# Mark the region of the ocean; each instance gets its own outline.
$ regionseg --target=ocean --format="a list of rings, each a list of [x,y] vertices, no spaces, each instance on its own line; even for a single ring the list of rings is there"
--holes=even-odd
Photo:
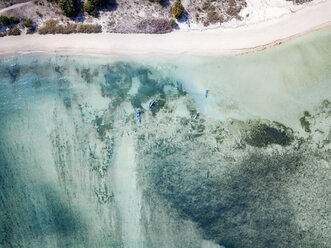
[[[46,54],[27,54],[0,58],[0,247],[126,247],[130,248],[179,247],[256,247],[330,247],[331,237],[331,143],[331,29],[325,29],[266,50],[243,55],[214,57],[184,56],[168,57],[118,57]],[[140,112],[141,122],[137,121],[136,110]]]

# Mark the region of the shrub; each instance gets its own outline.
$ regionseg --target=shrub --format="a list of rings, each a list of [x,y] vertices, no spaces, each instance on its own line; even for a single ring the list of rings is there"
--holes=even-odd
[[[136,27],[138,29],[137,32],[142,33],[159,33],[159,34],[163,33],[167,33],[172,31],[173,29],[174,28],[170,25],[169,20],[165,19],[144,19],[137,24]]]
[[[77,24],[69,24],[65,26],[58,26],[61,28],[57,29],[63,34],[66,34],[77,33]]]
[[[201,8],[203,9],[207,9],[208,8],[208,4],[205,2],[204,1]]]
[[[96,13],[94,3],[93,5],[92,1],[88,0],[84,5],[83,10],[84,8],[84,11],[93,16],[96,16]]]
[[[17,17],[11,16],[7,19],[9,19],[9,23],[12,24],[18,24],[20,21]]]
[[[108,22],[108,26],[111,27],[112,27],[117,23],[113,20],[112,20]]]
[[[84,24],[82,24],[78,26],[77,32],[80,33],[98,33],[102,32],[102,28],[101,25]]]
[[[76,8],[76,4],[75,0],[58,0],[58,4],[61,9],[66,16],[69,17],[75,17],[77,15]]]
[[[174,5],[173,9],[172,9],[174,17],[177,19],[181,18],[183,16],[184,12],[185,11],[183,6],[179,0],[177,0]]]
[[[220,21],[220,17],[217,12],[213,11],[209,11],[207,14],[207,18],[209,23],[214,24]]]
[[[102,32],[102,28],[101,25],[79,24],[81,25],[73,24],[69,24],[65,26],[63,25],[59,25],[57,21],[53,20],[49,20],[43,26],[38,29],[38,33],[41,34],[59,34],[59,33],[63,34],[80,33],[98,33]]]
[[[96,16],[97,14],[96,7],[101,7],[107,4],[108,3],[113,5],[116,4],[116,1],[102,0],[87,0],[83,7],[84,11],[93,16]]]
[[[176,20],[172,19],[170,19],[169,23],[173,28],[176,24]]]
[[[9,18],[6,16],[0,16],[0,24],[4,25],[5,26],[9,25]]]
[[[33,21],[30,19],[25,19],[22,24],[23,24],[23,26],[27,28],[31,28],[33,24]]]
[[[57,29],[56,31],[58,24],[58,22],[54,20],[50,20],[46,22],[43,26],[38,29],[38,33],[41,34],[53,34],[57,33]]]
[[[26,34],[31,34],[35,33],[36,30],[35,27],[31,26],[33,27],[27,29]]]
[[[5,25],[3,26],[7,26],[11,24],[17,24],[19,23],[19,19],[13,16],[8,17],[6,16],[0,16],[0,24]]]
[[[16,36],[21,34],[21,31],[16,27],[12,27],[14,28],[9,29],[7,33],[8,35],[12,35]]]

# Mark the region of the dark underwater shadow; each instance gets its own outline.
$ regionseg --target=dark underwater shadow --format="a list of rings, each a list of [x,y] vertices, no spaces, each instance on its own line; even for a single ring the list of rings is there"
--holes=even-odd
[[[200,167],[208,167],[209,159],[213,155],[203,149],[199,148],[204,156],[191,158],[189,162],[186,155],[187,151],[181,147],[170,145],[165,145],[160,152],[155,149],[153,162],[155,166],[148,164],[148,172],[143,170],[149,179],[149,185],[144,194],[147,201],[159,208],[158,204],[169,206],[177,212],[177,219],[191,220],[197,224],[203,234],[204,239],[211,240],[228,248],[235,247],[298,247],[302,245],[301,237],[308,234],[301,231],[295,220],[295,212],[287,192],[286,183],[289,177],[293,176],[302,165],[302,156],[296,152],[283,154],[275,152],[270,156],[258,152],[245,157],[242,161],[216,165],[227,169],[220,171],[213,171],[211,177],[207,181],[200,173]],[[152,203],[157,197],[161,197],[161,203]]]
[[[29,247],[36,246],[45,247],[49,245],[48,237],[55,238],[57,243],[60,247],[75,245],[84,245],[87,235],[87,227],[82,217],[57,189],[50,184],[39,184],[35,181],[33,185],[24,178],[20,176],[20,172],[17,171],[5,157],[3,152],[0,150],[0,208],[1,212],[0,219],[0,244],[4,247]]]

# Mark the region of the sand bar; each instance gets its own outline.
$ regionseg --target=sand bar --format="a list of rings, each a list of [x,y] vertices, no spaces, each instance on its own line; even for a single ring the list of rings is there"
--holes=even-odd
[[[331,0],[327,1],[310,6],[292,14],[273,20],[236,28],[221,28],[212,30],[196,31],[177,31],[166,34],[116,34],[112,33],[90,34],[50,35],[28,35],[5,37],[0,39],[0,55],[7,55],[21,53],[39,52],[60,53],[94,54],[113,55],[125,55],[129,56],[142,55],[166,55],[170,56],[183,54],[196,55],[218,55],[235,54],[258,50],[302,35],[322,28],[331,26]]]

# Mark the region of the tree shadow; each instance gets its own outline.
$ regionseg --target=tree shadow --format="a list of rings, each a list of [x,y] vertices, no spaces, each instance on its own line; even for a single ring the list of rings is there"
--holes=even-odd
[[[83,12],[82,12],[78,14],[77,17],[74,18],[74,22],[77,23],[84,23],[86,19],[86,18]]]
[[[170,5],[170,1],[168,0],[164,0],[159,4],[164,8],[165,8],[169,6]]]
[[[116,0],[106,0],[105,4],[103,8],[99,8],[102,10],[105,11],[109,10],[107,11],[113,11],[117,10],[118,6],[118,4]]]
[[[152,168],[149,163],[147,167],[149,171],[147,175],[149,179],[146,195],[154,197],[156,195],[162,197],[165,204],[176,209],[179,219],[189,219],[197,224],[205,239],[214,241],[219,244],[228,247],[252,247],[256,248],[269,247],[283,247],[287,246],[296,247],[300,244],[300,238],[303,234],[296,223],[295,212],[292,206],[290,197],[287,193],[286,183],[289,177],[295,174],[298,168],[302,166],[302,155],[298,152],[282,154],[276,152],[270,156],[262,153],[254,153],[233,164],[227,164],[227,170],[220,172],[214,171],[214,176],[208,180],[202,180],[198,173],[200,164],[214,164],[214,161],[196,158],[194,165],[184,159],[187,153],[183,146],[172,146],[167,143],[158,150],[153,151],[151,162],[158,165]],[[176,156],[169,156],[176,151]],[[206,151],[205,157],[212,157],[212,155],[208,156]]]
[[[177,22],[182,23],[188,22],[187,21],[189,18],[189,16],[187,12],[185,12],[181,18],[177,19]]]

